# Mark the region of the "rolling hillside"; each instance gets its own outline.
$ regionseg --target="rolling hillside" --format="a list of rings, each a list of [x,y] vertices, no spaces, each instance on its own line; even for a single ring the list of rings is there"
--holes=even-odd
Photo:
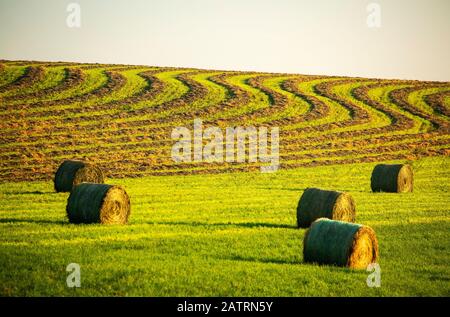
[[[301,167],[401,159],[414,160],[425,156],[449,155],[450,131],[450,83],[276,74],[235,72],[138,66],[2,61],[0,68],[0,108],[1,150],[0,181],[49,179],[60,162],[66,158],[82,158],[107,168],[109,177],[135,177],[153,175],[212,173],[255,170],[260,163],[247,164],[227,163],[174,163],[170,156],[172,144],[171,131],[176,126],[192,127],[195,118],[202,119],[204,126],[233,127],[237,126],[280,127],[280,160],[282,169]]]

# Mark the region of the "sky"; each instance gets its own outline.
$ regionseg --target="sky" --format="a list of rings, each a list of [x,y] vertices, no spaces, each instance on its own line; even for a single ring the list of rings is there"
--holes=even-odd
[[[428,80],[450,81],[450,0],[223,0],[0,0],[0,59],[15,60],[66,61],[168,66],[226,70],[263,71],[268,72]],[[67,20],[69,14],[67,8],[70,3],[79,3],[81,27],[68,27]],[[379,12],[368,11],[368,4],[378,4]],[[373,21],[374,16],[380,27],[369,27],[368,20]]]

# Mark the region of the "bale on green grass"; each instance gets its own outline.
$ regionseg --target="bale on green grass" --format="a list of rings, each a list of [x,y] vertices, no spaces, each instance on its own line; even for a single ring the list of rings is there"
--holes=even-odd
[[[391,165],[385,164],[378,164],[374,169],[372,173],[371,180],[371,188],[373,192],[383,192],[404,193],[413,191],[413,171],[411,166],[407,164],[395,164]]]
[[[59,167],[56,172],[54,179],[54,187],[57,192],[70,192],[74,186],[79,184],[83,182],[100,183],[104,183],[104,176],[102,170],[97,166],[80,161],[76,160],[65,160]]]
[[[129,197],[123,187],[105,184],[83,183],[73,187],[68,199],[66,209],[69,222],[74,223],[90,223],[113,224],[126,224],[131,211]]]
[[[305,234],[303,245],[303,254],[305,262],[343,266],[356,269],[366,269],[369,264],[376,263],[378,256],[378,242],[374,230],[369,227],[358,224],[332,220],[325,218],[320,218],[314,222]]]
[[[297,208],[297,224],[299,228],[308,228],[317,218],[326,218],[351,222],[355,222],[356,210],[356,205],[351,195],[336,191],[331,191],[314,188],[307,188],[304,192],[299,201]]]

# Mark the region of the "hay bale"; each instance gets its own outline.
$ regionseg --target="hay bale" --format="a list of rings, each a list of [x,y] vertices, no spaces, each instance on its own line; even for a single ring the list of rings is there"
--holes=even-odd
[[[373,192],[391,192],[398,193],[413,192],[413,172],[411,166],[407,164],[395,164],[391,165],[385,164],[378,164],[374,169],[372,173],[371,180],[371,188]]]
[[[83,183],[73,187],[68,199],[66,209],[69,222],[74,223],[90,223],[113,224],[126,224],[130,213],[130,199],[126,192],[122,187],[105,184]]]
[[[322,190],[315,188],[307,188],[304,192],[299,201],[297,208],[297,224],[299,228],[306,228],[310,226],[312,222],[319,218],[326,218],[351,222],[355,222],[356,210],[356,205],[351,195],[342,192]]]
[[[368,265],[377,261],[378,257],[378,244],[375,232],[369,227],[357,224],[321,218],[315,221],[307,231],[303,242],[304,246],[303,253],[305,262],[343,266],[358,269],[366,269]]]
[[[70,192],[74,186],[79,184],[83,182],[100,183],[104,183],[104,176],[102,170],[97,166],[80,161],[74,160],[66,160],[61,164],[56,172],[54,179],[54,187],[57,192]]]

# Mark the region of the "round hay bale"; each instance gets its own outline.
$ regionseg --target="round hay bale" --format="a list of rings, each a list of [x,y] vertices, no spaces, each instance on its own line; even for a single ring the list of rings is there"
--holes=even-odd
[[[59,167],[56,172],[54,179],[54,187],[57,192],[70,192],[74,186],[79,184],[83,182],[100,183],[104,183],[104,176],[102,170],[97,166],[80,161],[74,160],[65,160]]]
[[[321,218],[314,222],[305,234],[303,243],[304,245],[303,254],[305,262],[343,266],[356,269],[366,269],[368,265],[377,261],[378,257],[378,242],[374,230],[369,227],[357,224]]]
[[[129,197],[125,190],[119,186],[105,184],[83,183],[73,187],[68,199],[66,209],[69,222],[74,223],[90,223],[113,224],[126,224],[131,210]]]
[[[413,191],[413,171],[411,166],[407,164],[395,164],[391,165],[385,164],[380,164],[374,167],[372,174],[371,179],[371,188],[373,192],[383,192],[404,193]]]
[[[351,195],[342,192],[322,190],[315,188],[307,188],[304,192],[299,201],[297,208],[297,224],[299,228],[308,228],[317,218],[326,218],[351,222],[355,222],[356,212],[356,205]]]

